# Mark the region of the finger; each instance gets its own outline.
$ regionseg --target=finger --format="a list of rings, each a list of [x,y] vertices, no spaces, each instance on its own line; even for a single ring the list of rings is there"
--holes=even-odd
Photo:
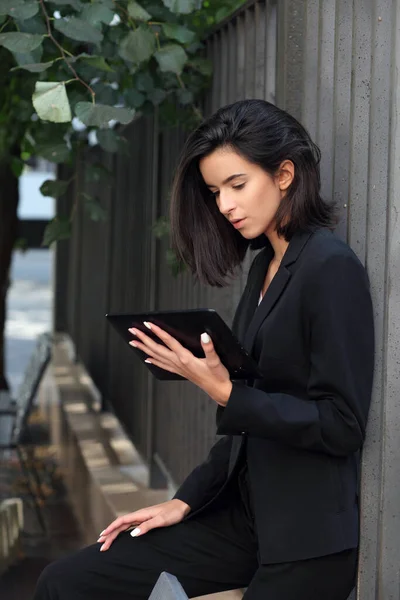
[[[217,368],[221,365],[221,361],[219,357],[214,348],[214,346],[210,337],[207,333],[201,333],[201,344],[205,355],[207,366],[210,368]]]
[[[135,329],[128,330],[136,335],[137,338],[128,343],[134,347],[136,347],[147,354],[166,360],[172,360],[174,355],[169,348],[156,342],[139,330]]]
[[[180,358],[185,356],[191,353],[185,348],[171,335],[166,332],[158,326],[153,323],[144,322],[145,326],[158,336],[170,350],[171,350]]]
[[[100,551],[105,551],[109,549],[111,545],[118,535],[124,531],[124,529],[118,529],[113,532],[107,536],[104,542],[100,548]]]
[[[147,359],[146,358],[145,363],[153,365],[158,367],[169,372],[184,376],[183,374],[177,366],[177,365],[165,362],[161,360],[157,360],[156,358],[150,358],[152,359]]]
[[[107,527],[100,533],[100,536],[107,535],[111,533],[122,526],[128,527],[138,523],[142,521],[152,517],[151,511],[145,509],[141,509],[141,510],[121,516],[116,519]]]
[[[166,523],[165,518],[159,515],[155,517],[141,524],[141,525],[131,532],[132,537],[138,537],[143,535],[151,530],[155,528],[165,527]]]
[[[139,522],[132,525],[126,526],[122,526],[111,533],[107,535],[100,536],[97,542],[102,544],[100,551],[108,550],[111,545],[118,535],[130,529],[135,528],[135,525],[139,525]]]

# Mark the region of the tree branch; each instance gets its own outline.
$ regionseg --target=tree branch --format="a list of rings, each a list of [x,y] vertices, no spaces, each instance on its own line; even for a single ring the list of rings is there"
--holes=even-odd
[[[64,60],[67,66],[74,76],[75,80],[79,81],[82,85],[86,87],[90,93],[92,97],[92,102],[95,103],[95,93],[93,89],[82,79],[78,75],[76,71],[72,66],[68,60],[67,53],[71,58],[73,55],[64,49],[59,43],[53,35],[51,28],[51,21],[46,9],[44,2],[44,0],[39,0],[42,10],[44,16],[46,21],[48,36],[59,50],[61,54],[60,58]]]

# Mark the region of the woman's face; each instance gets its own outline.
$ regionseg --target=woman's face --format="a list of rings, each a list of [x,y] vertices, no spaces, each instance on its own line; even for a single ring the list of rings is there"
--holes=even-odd
[[[232,149],[226,148],[219,148],[209,155],[200,160],[199,167],[203,178],[206,184],[215,197],[219,210],[246,239],[253,239],[262,234],[267,234],[274,230],[275,225],[274,218],[282,198],[294,177],[290,175],[293,165],[289,160],[281,165],[280,172],[273,178],[259,166],[249,162]]]

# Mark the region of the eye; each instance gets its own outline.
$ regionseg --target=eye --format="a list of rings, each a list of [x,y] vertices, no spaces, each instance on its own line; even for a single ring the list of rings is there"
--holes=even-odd
[[[244,188],[245,184],[246,183],[243,183],[235,186],[231,186],[234,188],[232,189],[236,189],[238,190]]]

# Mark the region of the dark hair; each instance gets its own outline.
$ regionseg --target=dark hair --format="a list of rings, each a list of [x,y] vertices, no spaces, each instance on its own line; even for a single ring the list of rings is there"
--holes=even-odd
[[[321,154],[319,148],[311,139],[307,131],[294,117],[267,101],[254,99],[239,101],[219,109],[190,134],[184,145],[174,179],[172,188],[170,217],[172,245],[180,260],[187,264],[201,281],[219,287],[227,284],[226,279],[242,261],[249,246],[255,250],[269,243],[265,234],[249,242],[238,232],[219,211],[214,196],[207,187],[200,172],[199,161],[218,148],[229,147],[251,163],[259,165],[271,176],[275,174],[284,160],[291,160],[295,165],[294,179],[280,205],[275,216],[277,233],[289,241],[296,231],[320,227],[335,227],[335,207],[321,199],[319,165]]]

